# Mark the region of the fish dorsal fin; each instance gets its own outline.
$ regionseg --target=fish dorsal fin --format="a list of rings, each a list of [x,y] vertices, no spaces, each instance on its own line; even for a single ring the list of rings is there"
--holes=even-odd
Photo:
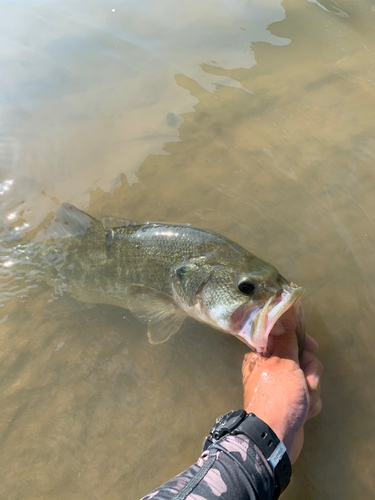
[[[47,239],[58,239],[73,236],[79,236],[89,232],[87,231],[94,232],[100,231],[104,233],[104,229],[102,223],[96,219],[72,205],[64,202],[54,213],[54,218],[49,226],[44,232],[43,237]]]
[[[126,301],[126,306],[138,320],[142,321],[148,325],[148,335],[150,343],[155,344],[161,343],[166,341],[174,334],[178,331],[184,319],[185,315],[181,308],[175,302],[170,296],[152,288],[142,285],[131,285],[127,288]]]

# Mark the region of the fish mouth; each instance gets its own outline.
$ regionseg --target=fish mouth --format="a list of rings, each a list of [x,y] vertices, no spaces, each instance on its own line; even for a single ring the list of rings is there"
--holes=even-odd
[[[267,301],[252,307],[250,311],[245,316],[245,321],[240,331],[236,335],[241,340],[259,353],[267,354],[267,349],[268,337],[272,329],[272,335],[279,335],[285,332],[285,327],[278,320],[289,310],[290,312],[285,319],[296,329],[300,353],[302,351],[304,343],[305,333],[303,308],[299,299],[305,291],[303,287],[298,287],[293,284],[289,284],[281,293],[276,296],[272,297]]]

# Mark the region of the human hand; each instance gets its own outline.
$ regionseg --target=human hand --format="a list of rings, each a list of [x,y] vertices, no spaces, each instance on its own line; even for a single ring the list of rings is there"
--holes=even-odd
[[[284,334],[274,337],[271,332],[268,348],[272,355],[268,358],[256,353],[249,353],[245,355],[242,369],[244,390],[244,408],[248,413],[252,412],[269,425],[286,446],[291,463],[296,461],[302,449],[304,438],[304,423],[315,416],[321,411],[320,381],[323,371],[323,365],[312,353],[318,348],[317,344],[310,336],[306,336],[305,347],[299,360],[296,334],[290,322],[281,321],[286,330]]]

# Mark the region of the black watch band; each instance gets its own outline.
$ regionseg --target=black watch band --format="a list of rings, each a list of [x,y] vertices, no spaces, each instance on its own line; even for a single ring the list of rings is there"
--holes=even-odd
[[[253,413],[249,413],[240,424],[240,425],[233,430],[231,434],[244,434],[252,440],[261,451],[274,471],[275,477],[275,491],[272,500],[277,499],[284,490],[289,484],[292,472],[291,464],[284,443],[279,439],[275,433],[264,421],[260,419]]]
[[[272,429],[262,420],[252,413],[247,414],[244,410],[239,410],[230,412],[218,418],[207,439],[204,446],[204,450],[226,435],[244,434],[259,448],[274,472],[275,480],[275,488],[272,500],[276,500],[288,485],[291,477],[292,469],[290,461],[284,444],[279,439]]]

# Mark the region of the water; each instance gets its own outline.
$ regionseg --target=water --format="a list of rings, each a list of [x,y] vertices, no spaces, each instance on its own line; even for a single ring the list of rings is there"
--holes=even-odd
[[[307,289],[304,299],[308,331],[318,340],[325,369],[322,414],[306,426],[306,443],[285,499],[375,499],[374,465],[375,285],[374,219],[375,105],[375,4],[370,1],[241,1],[209,0],[133,2],[0,0],[0,166],[0,213],[3,219],[2,241],[34,238],[59,202],[68,201],[110,224],[117,218],[141,222],[148,220],[187,222],[223,233],[277,266],[284,275]],[[166,344],[150,346],[144,328],[122,308],[86,305],[23,274],[3,266],[1,277],[0,423],[0,497],[6,499],[131,499],[140,497],[194,462],[214,417],[242,404],[240,365],[247,348],[232,337],[191,321]]]

